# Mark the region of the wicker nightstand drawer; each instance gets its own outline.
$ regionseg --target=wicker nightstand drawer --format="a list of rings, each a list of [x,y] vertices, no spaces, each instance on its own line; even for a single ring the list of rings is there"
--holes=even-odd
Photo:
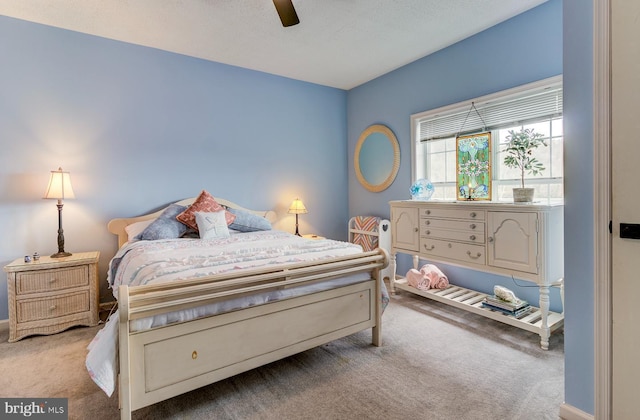
[[[38,292],[52,291],[82,286],[87,286],[89,283],[88,266],[77,266],[66,268],[17,273],[16,278],[16,294],[20,295]]]
[[[89,290],[84,290],[73,293],[61,295],[56,297],[51,297],[35,299],[30,299],[18,300],[16,303],[16,314],[17,322],[20,323],[55,318],[76,313],[85,312],[90,310]]]
[[[84,252],[61,258],[41,257],[39,260],[27,263],[20,258],[4,267],[8,277],[9,331],[9,342],[13,342],[33,334],[54,334],[74,326],[92,326],[98,324],[98,266],[99,252]]]

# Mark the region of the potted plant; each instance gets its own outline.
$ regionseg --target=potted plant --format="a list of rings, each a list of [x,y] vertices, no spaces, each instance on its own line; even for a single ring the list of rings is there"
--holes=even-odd
[[[541,146],[547,146],[543,138],[543,135],[534,131],[534,129],[522,129],[519,131],[510,130],[507,137],[508,142],[503,152],[505,152],[504,163],[507,167],[519,169],[521,180],[521,188],[513,188],[513,194],[514,202],[533,202],[534,188],[526,188],[524,183],[525,173],[533,175],[537,175],[546,169],[533,155],[532,151]]]

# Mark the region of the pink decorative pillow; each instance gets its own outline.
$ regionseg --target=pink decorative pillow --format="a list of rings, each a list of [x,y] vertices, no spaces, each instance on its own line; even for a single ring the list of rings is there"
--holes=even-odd
[[[212,195],[205,190],[202,191],[193,204],[181,213],[176,216],[176,219],[184,224],[197,231],[198,229],[195,216],[195,212],[216,212],[224,209],[214,198]],[[235,220],[236,216],[228,211],[225,211],[225,218],[227,225],[231,224]]]

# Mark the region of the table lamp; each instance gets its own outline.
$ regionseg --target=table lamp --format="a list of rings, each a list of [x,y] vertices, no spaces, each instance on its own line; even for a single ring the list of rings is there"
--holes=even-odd
[[[71,199],[75,198],[71,184],[69,172],[64,172],[60,166],[57,171],[51,171],[49,183],[44,198],[49,199],[57,199],[58,217],[58,252],[50,256],[53,258],[58,258],[70,256],[73,254],[64,251],[64,237],[62,225],[62,217],[63,199]]]
[[[296,216],[296,228],[295,235],[300,236],[301,236],[298,229],[298,215],[308,213],[308,212],[304,205],[302,201],[297,198],[292,202],[292,203],[288,211],[288,213],[297,215]]]

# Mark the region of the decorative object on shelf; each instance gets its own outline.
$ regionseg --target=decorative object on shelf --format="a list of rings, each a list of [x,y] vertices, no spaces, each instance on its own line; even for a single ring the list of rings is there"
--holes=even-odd
[[[429,200],[432,196],[434,192],[434,186],[427,178],[423,178],[418,180],[411,186],[410,191],[412,200],[420,200],[425,201]]]
[[[58,217],[58,252],[50,256],[53,258],[67,257],[72,255],[72,254],[64,250],[64,235],[62,225],[62,218],[63,200],[75,198],[71,184],[69,172],[64,172],[60,166],[57,171],[51,171],[49,184],[45,193],[44,198],[49,199],[57,199]]]
[[[384,190],[390,186],[395,179],[399,169],[400,163],[400,151],[398,141],[395,135],[388,127],[378,124],[370,126],[362,132],[356,145],[354,156],[354,166],[357,178],[361,185],[371,192],[379,192]]]
[[[511,302],[515,303],[519,300],[513,291],[503,286],[497,285],[495,285],[493,291],[494,289],[494,295],[507,302]]]
[[[292,203],[288,211],[288,213],[293,214],[295,214],[296,218],[296,228],[295,235],[300,236],[301,236],[299,232],[298,217],[299,214],[304,214],[308,213],[308,212],[302,201],[300,199],[296,198]]]
[[[508,142],[505,149],[501,152],[505,152],[504,164],[508,167],[520,170],[521,188],[513,188],[513,194],[514,202],[532,202],[534,195],[534,188],[525,188],[524,180],[525,178],[525,172],[535,176],[545,170],[544,165],[533,156],[533,150],[541,146],[547,146],[542,134],[536,133],[534,129],[523,129],[518,132],[511,130],[506,138]]]
[[[456,160],[457,200],[491,200],[491,132],[486,132],[477,134],[456,137]]]

